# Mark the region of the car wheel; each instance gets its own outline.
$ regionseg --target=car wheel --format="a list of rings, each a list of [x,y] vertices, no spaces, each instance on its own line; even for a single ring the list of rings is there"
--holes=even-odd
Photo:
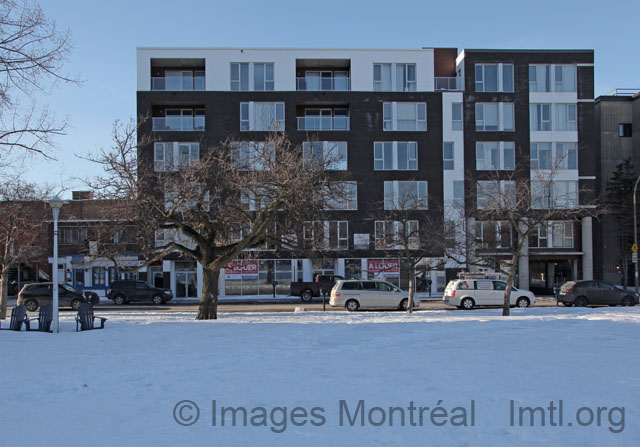
[[[586,298],[581,296],[582,297],[577,297],[574,302],[574,305],[577,307],[584,307],[588,305],[588,302]]]
[[[39,307],[39,303],[35,300],[34,299],[30,299],[24,302],[25,306],[26,307],[28,311],[32,312],[36,311]]]
[[[359,309],[359,305],[358,301],[352,299],[348,301],[347,301],[345,305],[346,309],[351,312],[354,312],[358,310]]]
[[[158,305],[164,304],[163,303],[163,297],[160,295],[154,295],[152,298],[152,300],[153,304]]]
[[[399,309],[402,311],[406,311],[408,307],[408,298],[404,298],[400,303],[399,305]]]
[[[529,307],[530,303],[529,299],[525,297],[521,297],[517,299],[516,303],[516,307],[525,308]]]
[[[622,299],[621,304],[623,306],[634,306],[635,304],[635,300],[630,296],[626,296]]]
[[[118,305],[122,305],[124,304],[126,300],[125,300],[124,296],[120,295],[116,295],[113,299],[114,304]]]
[[[303,302],[308,302],[312,300],[313,296],[312,291],[308,289],[306,289],[301,292],[300,297]]]
[[[469,298],[464,298],[461,303],[461,307],[462,309],[469,310],[473,308],[475,304],[473,299]]]
[[[72,309],[75,311],[77,311],[79,307],[80,303],[82,303],[82,300],[78,299],[73,299],[70,304]]]

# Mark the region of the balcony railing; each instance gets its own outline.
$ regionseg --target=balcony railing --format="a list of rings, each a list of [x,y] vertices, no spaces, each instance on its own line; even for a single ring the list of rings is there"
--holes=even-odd
[[[297,89],[299,91],[350,91],[350,78],[346,77],[325,77],[321,78],[317,77],[296,77]]]
[[[462,77],[435,77],[435,90],[438,91],[448,90],[449,91],[464,91],[464,81]]]
[[[205,76],[196,76],[194,77],[151,77],[151,86],[154,91],[205,91]]]
[[[326,117],[309,116],[305,117],[297,117],[297,126],[298,130],[317,131],[348,131],[350,123],[349,118],[344,116]]]
[[[191,117],[185,116],[170,116],[166,117],[152,117],[152,131],[201,131],[205,130],[205,116],[199,116]]]

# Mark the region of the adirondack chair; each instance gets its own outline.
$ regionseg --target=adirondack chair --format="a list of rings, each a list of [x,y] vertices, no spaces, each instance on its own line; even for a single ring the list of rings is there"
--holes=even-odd
[[[25,305],[21,304],[13,308],[11,313],[10,322],[10,326],[7,328],[0,328],[2,330],[7,330],[20,331],[24,323],[27,331],[29,328],[29,320],[27,316],[27,311]]]
[[[53,318],[52,306],[50,303],[45,305],[41,305],[40,308],[38,318],[30,318],[28,321],[30,322],[36,320],[38,321],[38,325],[37,329],[27,326],[27,331],[51,332],[51,326]]]
[[[93,307],[91,304],[82,302],[78,308],[78,314],[76,317],[76,331],[83,331],[97,329],[103,329],[105,322],[108,318],[94,316],[93,311]],[[96,318],[100,320],[100,326],[98,327],[95,326],[94,322]]]

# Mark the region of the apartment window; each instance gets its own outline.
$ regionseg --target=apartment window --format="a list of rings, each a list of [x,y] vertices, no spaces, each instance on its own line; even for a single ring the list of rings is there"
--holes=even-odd
[[[529,238],[529,248],[547,248],[548,240],[547,223],[542,224],[538,224],[535,229],[532,233]]]
[[[384,181],[384,210],[428,210],[428,181]]]
[[[515,170],[515,146],[514,142],[476,142],[476,170]]]
[[[509,64],[475,64],[475,88],[476,92],[513,92],[513,65]],[[498,76],[501,70],[502,76]]]
[[[476,221],[475,225],[475,238],[478,248],[488,249],[509,248],[512,246],[512,234],[511,225],[505,221]]]
[[[453,181],[453,201],[452,206],[457,209],[462,209],[464,206],[464,181]]]
[[[195,166],[199,161],[200,157],[199,150],[199,143],[191,142],[164,142],[164,143],[154,143],[154,170],[157,172],[165,172],[177,170],[180,166],[185,168]]]
[[[165,230],[157,230],[155,233],[155,247],[160,248],[165,247],[171,243],[176,243],[184,246],[190,249],[194,249],[197,246],[194,240],[186,235],[182,232],[178,230],[172,229],[167,229]]]
[[[106,284],[106,271],[105,267],[93,267],[92,270],[92,285],[93,287],[98,286],[105,286]]]
[[[577,169],[577,143],[555,143],[555,147],[556,151],[555,156],[555,164],[557,169],[568,170],[573,170]]]
[[[284,102],[244,102],[240,104],[240,131],[285,131],[284,116]]]
[[[303,225],[303,235],[306,248],[322,249],[345,250],[349,248],[348,243],[349,237],[347,221],[315,221],[313,222],[305,222]]]
[[[232,159],[236,165],[247,171],[262,170],[268,170],[273,164],[275,160],[275,147],[272,143],[265,147],[265,142],[246,141],[248,142],[232,142],[231,149]]]
[[[417,170],[418,167],[417,142],[395,142],[374,142],[374,170]]]
[[[550,65],[529,65],[529,92],[551,92]]]
[[[357,182],[353,181],[347,181],[345,182],[333,182],[332,184],[325,188],[324,195],[326,199],[325,206],[325,210],[358,210],[357,191]]]
[[[375,246],[377,250],[392,249],[419,249],[419,222],[414,220],[404,222],[394,221],[375,221]]]
[[[463,131],[463,103],[452,103],[452,131]]]
[[[274,63],[231,63],[231,91],[274,91]]]
[[[630,123],[620,123],[619,126],[619,137],[631,137],[632,135],[632,124]]]
[[[383,104],[383,130],[388,131],[427,131],[427,118],[426,103],[400,102],[387,102]]]
[[[58,234],[58,241],[60,245],[78,245],[85,244],[88,239],[88,227],[60,227]]]
[[[554,91],[557,92],[576,92],[576,65],[556,65],[554,71],[554,82],[555,86]]]
[[[329,141],[321,141],[317,142],[303,142],[303,154],[305,162],[305,166],[311,168],[316,164],[328,170],[347,170],[347,142]]]
[[[477,209],[508,209],[514,206],[516,199],[515,181],[477,181]]]
[[[476,115],[476,131],[514,131],[514,103],[476,103],[475,109]]]
[[[455,170],[454,157],[454,142],[443,142],[443,170]]]
[[[577,104],[555,104],[555,130],[560,131],[577,131]]]
[[[416,64],[394,63],[375,63],[373,67],[374,91],[396,91],[400,92],[407,91],[416,91]]]
[[[551,169],[552,165],[552,144],[547,142],[540,142],[536,143],[530,143],[530,169]]]
[[[275,200],[276,191],[275,190],[263,187],[259,187],[246,191],[242,191],[240,200],[242,208],[247,211],[258,211],[267,206]]]
[[[557,248],[573,248],[574,244],[573,226],[573,222],[551,222],[552,247]]]
[[[552,131],[551,118],[551,104],[530,104],[530,131]]]
[[[578,207],[578,181],[541,181],[531,180],[531,207],[534,209],[565,209]]]
[[[349,112],[348,108],[321,108],[306,108],[304,117],[298,117],[298,130],[321,130],[325,131],[338,130],[349,130]]]

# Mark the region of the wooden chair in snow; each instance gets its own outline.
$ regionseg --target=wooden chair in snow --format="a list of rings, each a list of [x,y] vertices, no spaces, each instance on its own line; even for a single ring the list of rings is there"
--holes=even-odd
[[[2,330],[20,331],[24,323],[28,331],[29,329],[29,320],[27,316],[27,311],[25,305],[21,304],[13,308],[11,313],[10,322],[10,326],[7,328],[2,328]]]
[[[105,322],[108,318],[94,316],[93,310],[93,306],[91,304],[82,302],[78,308],[78,313],[76,317],[76,331],[83,331],[97,329],[103,329]],[[96,318],[100,320],[100,326],[95,326],[95,320]]]
[[[37,318],[29,318],[29,323],[32,321],[38,321],[38,328],[31,328],[30,324],[26,326],[28,331],[51,332],[51,326],[53,318],[53,314],[52,309],[53,309],[52,304],[41,305],[39,310],[39,314]]]

